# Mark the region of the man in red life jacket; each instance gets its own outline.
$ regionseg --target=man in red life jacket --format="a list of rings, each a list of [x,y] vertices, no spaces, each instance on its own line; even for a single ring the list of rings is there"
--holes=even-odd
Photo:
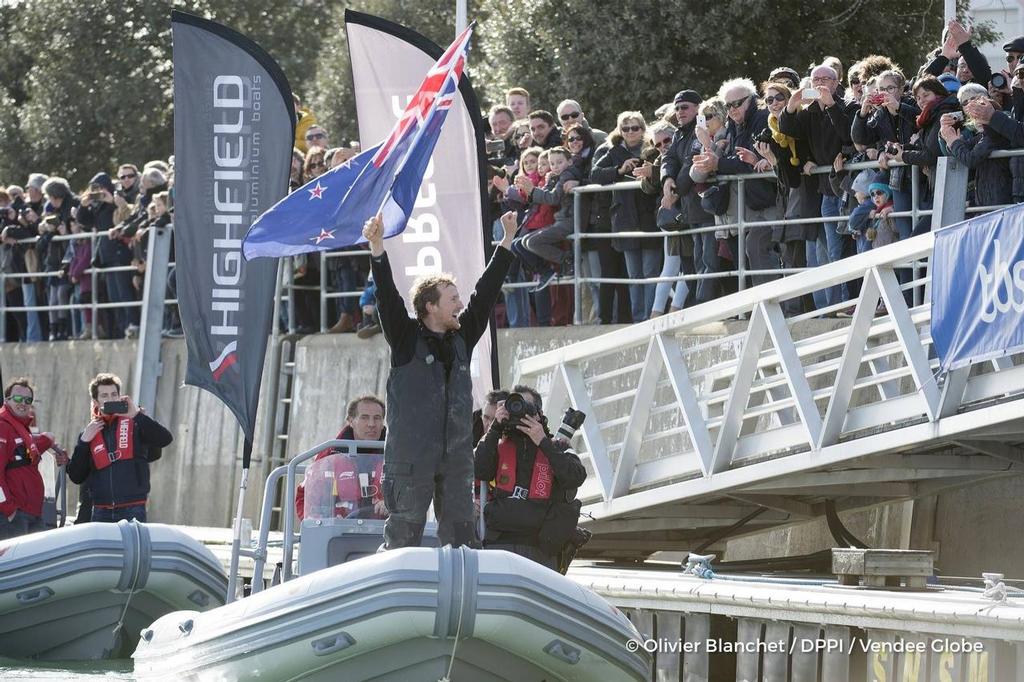
[[[516,386],[514,392],[498,405],[493,422],[474,452],[476,479],[493,481],[493,498],[484,508],[486,531],[484,546],[489,549],[503,549],[523,556],[554,570],[558,570],[559,554],[575,530],[580,505],[575,500],[576,489],[585,481],[586,471],[579,458],[563,440],[553,440],[547,429],[540,396],[535,390]],[[526,410],[521,416],[510,418],[509,403],[525,398]]]
[[[4,388],[4,403],[0,411],[0,539],[10,538],[46,529],[41,515],[44,497],[44,484],[38,468],[41,456],[48,448],[56,447],[52,433],[32,434],[30,430],[35,418],[33,405],[34,391],[27,379],[20,378],[13,381]],[[67,464],[67,455],[58,450],[57,460],[59,465]]]
[[[149,464],[161,456],[160,449],[172,444],[173,436],[167,429],[143,413],[130,396],[120,395],[121,380],[113,374],[100,373],[89,384],[92,418],[80,435],[67,469],[68,477],[75,483],[86,483],[93,503],[91,520],[95,522],[116,522],[123,519],[146,522],[146,504],[150,488]]]
[[[343,450],[329,448],[318,453],[307,470],[303,481],[296,490],[296,512],[300,520],[305,518],[307,507],[312,518],[360,518],[385,519],[387,515],[381,488],[383,468],[383,448],[359,448],[356,455],[349,455]],[[356,398],[348,404],[345,427],[335,437],[339,440],[383,441],[386,435],[384,402],[373,395],[365,395]]]

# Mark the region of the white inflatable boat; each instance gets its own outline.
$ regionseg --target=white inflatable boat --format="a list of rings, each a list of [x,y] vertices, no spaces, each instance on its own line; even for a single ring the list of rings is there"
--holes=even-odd
[[[139,524],[122,521],[117,524],[91,523],[57,529],[0,542],[0,656],[46,660],[85,660],[127,657],[137,645],[140,631],[165,614],[183,609],[206,610],[224,604],[228,578],[214,555],[197,541],[174,528],[159,524]]]
[[[166,615],[144,631],[134,656],[136,680],[313,680],[436,681],[447,675],[454,682],[570,680],[611,682],[650,680],[650,654],[628,651],[627,641],[640,637],[627,618],[595,593],[550,570],[508,552],[444,548],[409,548],[378,554],[312,573],[206,613],[186,611]]]

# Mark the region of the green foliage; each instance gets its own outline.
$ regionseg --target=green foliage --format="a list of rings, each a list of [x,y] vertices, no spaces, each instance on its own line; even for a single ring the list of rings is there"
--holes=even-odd
[[[681,88],[692,88],[710,97],[727,78],[746,76],[760,83],[774,67],[786,65],[799,71],[829,55],[838,57],[846,66],[871,53],[889,55],[913,76],[928,50],[937,46],[942,28],[942,4],[929,0],[761,0],[673,3],[644,0],[628,3],[579,3],[562,0],[483,0],[482,9],[491,16],[481,35],[477,86],[486,102],[500,102],[503,89],[516,84],[530,90],[535,107],[552,109],[563,98],[579,99],[594,126],[610,127],[619,111],[639,109],[649,115]],[[983,41],[994,36],[983,26],[975,31]]]
[[[173,116],[170,7],[179,7],[239,30],[264,47],[282,66],[295,92],[311,105],[336,142],[358,137],[343,13],[346,6],[390,19],[420,32],[443,46],[454,36],[455,2],[448,0],[128,0],[0,0],[0,160],[0,183],[24,183],[30,170],[65,175],[79,188],[98,170],[111,171],[121,161],[140,163],[171,154]],[[515,84],[529,88],[538,106],[552,108],[564,96],[580,99],[595,125],[607,128],[620,110],[637,109],[649,113],[683,86],[711,94],[722,80],[740,74],[763,80],[772,67],[785,64],[800,70],[830,53],[848,64],[871,52],[891,55],[912,73],[940,38],[942,4],[931,0],[723,0],[716,3],[631,2],[624,3],[553,0],[479,0],[470,3],[469,14],[480,22],[470,57],[470,73],[484,106],[500,100],[504,89]],[[983,40],[994,37],[983,28],[977,31]]]

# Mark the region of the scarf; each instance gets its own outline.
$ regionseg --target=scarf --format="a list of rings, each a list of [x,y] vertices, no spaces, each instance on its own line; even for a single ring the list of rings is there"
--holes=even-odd
[[[919,129],[924,128],[930,121],[930,119],[935,108],[940,104],[946,100],[942,99],[935,99],[925,107],[915,120],[916,124]]]
[[[770,114],[768,118],[768,124],[771,131],[773,140],[781,147],[790,151],[790,162],[794,167],[799,166],[799,161],[795,139],[785,134],[780,131],[778,119],[774,114]]]
[[[9,411],[6,406],[0,409],[0,422],[4,422],[8,424],[15,433],[17,438],[21,440],[33,464],[38,462],[41,455],[26,422]]]

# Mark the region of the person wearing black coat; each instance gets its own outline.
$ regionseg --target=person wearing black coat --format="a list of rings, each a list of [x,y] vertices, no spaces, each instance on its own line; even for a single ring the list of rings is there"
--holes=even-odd
[[[646,123],[640,111],[619,113],[616,129],[609,136],[610,150],[593,164],[591,181],[604,185],[635,181],[633,170],[641,165],[640,155],[646,135]],[[656,222],[658,198],[636,189],[612,192],[611,219],[613,232],[659,232]],[[659,241],[645,238],[623,238],[613,240],[613,248],[624,253],[628,275],[632,279],[656,278],[661,272],[663,250]],[[632,318],[634,322],[645,321],[653,308],[656,284],[630,284]]]
[[[684,230],[714,225],[714,217],[701,206],[697,184],[690,178],[689,171],[694,156],[705,151],[697,131],[697,120],[702,101],[698,93],[692,90],[683,90],[675,95],[674,103],[677,126],[670,147],[664,151],[661,172],[663,191],[672,191],[678,196],[679,220]],[[713,230],[692,235],[694,271],[702,275],[718,271],[717,242]],[[705,278],[698,281],[687,298],[699,303],[710,301],[717,296],[717,281],[712,278]],[[705,129],[711,116],[705,114]],[[724,120],[718,122],[724,125]]]
[[[559,570],[558,561],[562,549],[569,540],[579,514],[579,502],[575,500],[577,490],[586,480],[586,469],[567,442],[552,437],[543,418],[539,396],[528,392],[523,397],[533,403],[535,414],[525,414],[514,425],[503,402],[496,408],[494,421],[474,450],[474,475],[477,480],[493,481],[493,499],[484,506],[485,527],[484,548],[510,551],[554,570]]]
[[[631,303],[627,285],[601,282],[599,286],[598,309],[600,324],[607,325],[615,323],[628,324],[632,322]],[[583,209],[587,214],[587,233],[606,234],[612,233],[612,192],[600,192],[583,196],[592,197],[590,202],[584,202]],[[625,259],[622,253],[614,248],[610,238],[586,240],[592,242],[597,253],[599,274],[603,278],[625,279],[627,275]],[[591,182],[593,168],[611,150],[611,142],[607,140],[595,149],[591,166]]]
[[[805,99],[801,90],[796,91],[779,117],[780,132],[808,143],[812,161],[819,166],[831,166],[845,145],[852,144],[851,136],[852,120],[858,105],[854,102],[845,102],[835,96],[839,83],[835,71],[830,67],[822,65],[814,68],[811,74],[813,88],[819,92],[816,98]],[[841,260],[844,250],[844,237],[838,231],[838,224],[834,222],[822,223],[817,242],[807,242],[807,260],[809,266],[825,265],[820,260],[821,251],[820,242],[825,241],[825,254],[829,263]],[[841,215],[841,198],[835,195],[827,174],[816,175],[821,196],[821,213],[824,218]],[[826,289],[823,303],[831,306],[847,300],[849,295],[846,283]]]
[[[729,120],[726,130],[726,144],[721,156],[707,155],[707,159],[695,161],[694,168],[719,174],[746,174],[769,170],[770,164],[753,151],[757,137],[768,127],[769,110],[758,107],[756,86],[748,79],[740,78],[724,82],[719,90],[719,97],[725,101]],[[747,180],[743,183],[744,201],[744,222],[766,222],[780,219],[783,214],[774,179]],[[746,259],[746,269],[760,271],[777,270],[780,263],[777,251],[772,242],[774,227],[766,225],[744,228],[743,242]],[[730,182],[728,187],[729,195],[727,211],[721,218],[728,224],[737,224],[739,216],[739,182]],[[755,285],[774,280],[776,276],[768,274],[751,275],[751,280]]]
[[[811,154],[806,141],[793,139],[779,131],[778,117],[793,93],[784,83],[766,82],[762,87],[764,102],[768,109],[768,133],[762,132],[755,143],[755,151],[762,157],[768,160],[776,172],[779,192],[783,199],[785,219],[794,219],[820,217],[820,199],[815,178],[803,174],[804,166]],[[820,227],[815,224],[785,224],[773,229],[772,241],[778,244],[784,269],[801,269],[807,266],[806,254],[807,242],[815,243]],[[814,310],[813,299],[808,295],[800,298],[784,300],[781,304],[786,315],[795,315]]]
[[[91,178],[89,191],[82,199],[82,204],[79,208],[77,220],[87,231],[100,232],[94,262],[103,268],[130,266],[132,254],[128,239],[109,236],[110,229],[114,226],[114,185],[109,175],[101,172]],[[134,295],[130,272],[126,271],[104,272],[102,280],[106,287],[107,298],[112,304],[134,301]],[[122,338],[132,318],[125,307],[117,307],[110,316],[108,330],[110,338]]]
[[[913,94],[921,112],[916,120],[918,130],[909,146],[897,146],[898,153],[892,156],[895,160],[912,165],[921,166],[928,179],[926,197],[922,199],[922,208],[930,208],[935,181],[935,173],[938,157],[943,155],[939,142],[940,119],[943,114],[962,110],[956,94],[949,94],[944,85],[934,76],[925,76],[914,83]],[[931,217],[923,217],[914,228],[914,235],[926,232],[930,229]]]
[[[992,76],[992,70],[986,58],[973,43],[971,32],[956,20],[950,22],[944,32],[943,44],[939,53],[934,56],[925,67],[924,73],[937,77],[944,73],[951,67],[955,68],[957,77],[962,85],[972,81],[987,88]]]
[[[73,210],[78,206],[78,199],[73,194],[67,182],[63,178],[51,177],[44,184],[43,191],[48,200],[43,210],[43,219],[40,225],[41,236],[36,248],[42,262],[42,271],[62,273],[46,279],[47,299],[49,306],[69,305],[73,287],[67,276],[65,263],[71,242],[55,239],[56,236],[70,234]],[[68,339],[71,334],[71,322],[69,310],[49,310],[50,341]]]

